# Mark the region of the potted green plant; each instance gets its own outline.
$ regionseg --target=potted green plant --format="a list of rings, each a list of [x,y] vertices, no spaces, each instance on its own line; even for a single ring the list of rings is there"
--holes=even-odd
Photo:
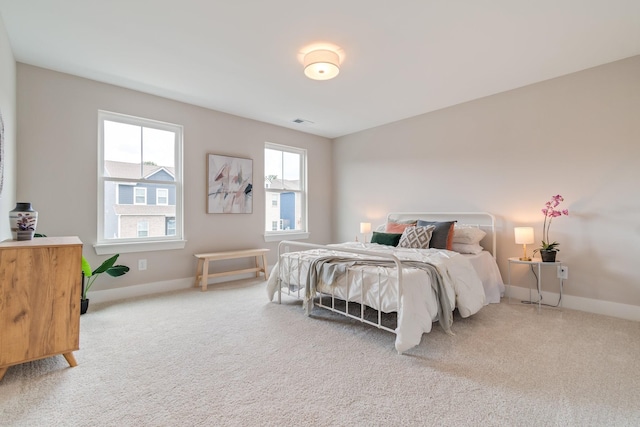
[[[82,281],[81,304],[81,314],[86,313],[89,304],[89,300],[87,297],[87,293],[99,275],[105,273],[113,277],[118,277],[127,273],[131,269],[127,266],[121,265],[114,265],[119,256],[119,254],[116,254],[106,260],[98,267],[94,270],[92,270],[90,264],[83,255],[82,260],[82,275],[83,277]]]

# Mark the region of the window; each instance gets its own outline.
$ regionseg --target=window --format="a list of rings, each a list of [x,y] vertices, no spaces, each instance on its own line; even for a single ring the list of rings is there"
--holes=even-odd
[[[169,198],[169,190],[165,188],[158,188],[156,191],[156,205],[161,205],[165,206],[169,204],[168,202]]]
[[[172,236],[176,234],[176,223],[175,218],[166,218],[166,235],[168,236]]]
[[[137,224],[137,236],[140,237],[147,237],[149,234],[149,222],[147,221],[139,221]]]
[[[272,241],[286,239],[300,239],[308,237],[307,222],[307,194],[306,171],[306,150],[270,143],[265,143],[265,190],[266,194],[265,219],[265,241]]]
[[[147,193],[146,188],[139,188],[139,187],[134,189],[134,204],[139,205],[146,205],[147,203]]]
[[[178,125],[102,111],[98,111],[99,135],[99,164],[98,177],[99,183],[98,208],[98,240],[95,246],[96,254],[102,254],[184,248],[183,229],[183,202],[182,161],[183,127]]]

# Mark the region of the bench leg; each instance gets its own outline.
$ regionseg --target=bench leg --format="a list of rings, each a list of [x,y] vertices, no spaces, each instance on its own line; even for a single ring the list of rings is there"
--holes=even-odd
[[[198,265],[196,271],[195,279],[195,283],[194,286],[196,287],[200,286],[201,276],[203,265],[204,260],[201,258],[199,258],[198,261]]]
[[[266,255],[263,254],[262,257],[263,273],[264,271],[265,280],[268,280],[268,273],[267,260]]]
[[[208,275],[209,261],[208,259],[205,259],[203,265],[201,281],[201,287],[203,292],[207,290]]]
[[[259,261],[259,256],[255,256],[254,260],[255,262],[255,267],[259,269],[260,268]],[[260,270],[256,270],[255,275],[255,276],[257,279],[260,275]]]

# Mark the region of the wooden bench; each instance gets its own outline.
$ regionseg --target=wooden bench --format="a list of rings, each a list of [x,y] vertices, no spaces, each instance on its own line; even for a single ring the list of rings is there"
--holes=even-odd
[[[195,283],[196,287],[200,285],[203,292],[207,290],[208,279],[211,278],[255,272],[257,278],[262,271],[266,280],[268,280],[268,276],[266,254],[270,249],[249,249],[247,250],[242,250],[196,254],[195,255],[198,260]],[[230,259],[247,258],[245,257],[255,257],[255,267],[216,273],[209,273],[209,262]],[[262,258],[261,266],[259,259]]]

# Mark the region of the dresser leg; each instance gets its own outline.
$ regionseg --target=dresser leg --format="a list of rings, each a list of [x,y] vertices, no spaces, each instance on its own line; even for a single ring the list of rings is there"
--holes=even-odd
[[[71,367],[73,367],[77,366],[77,363],[75,358],[72,352],[68,352],[70,353],[64,353],[63,355]]]
[[[3,378],[8,368],[9,367],[2,367],[4,368],[0,368],[0,381]]]

